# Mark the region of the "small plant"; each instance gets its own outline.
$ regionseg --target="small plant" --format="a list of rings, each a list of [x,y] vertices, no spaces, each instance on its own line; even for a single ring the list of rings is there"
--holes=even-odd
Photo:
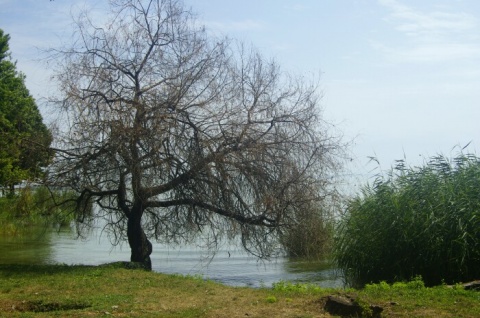
[[[411,280],[407,282],[396,282],[392,284],[388,284],[387,282],[383,281],[382,281],[378,283],[366,284],[364,288],[365,290],[370,291],[379,291],[398,290],[405,289],[414,290],[418,290],[426,288],[421,276],[416,276]]]
[[[358,296],[355,300],[355,302],[361,309],[361,316],[364,317],[372,317],[373,315],[373,309],[371,308],[372,306],[367,302],[359,297]]]
[[[365,287],[366,290],[375,290],[382,291],[391,289],[391,285],[384,281],[382,281],[376,284],[366,284]]]
[[[275,303],[277,302],[277,298],[274,296],[271,295],[267,297],[266,300],[267,303]]]
[[[425,285],[423,281],[421,276],[416,276],[416,277],[407,283],[407,288],[412,289],[421,289],[425,288]]]

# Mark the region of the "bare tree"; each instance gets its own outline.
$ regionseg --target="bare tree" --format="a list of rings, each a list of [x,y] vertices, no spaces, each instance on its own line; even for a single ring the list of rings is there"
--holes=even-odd
[[[149,238],[170,242],[188,240],[201,233],[216,242],[218,237],[239,238],[246,250],[262,258],[272,254],[276,236],[282,231],[282,227],[295,221],[296,212],[314,201],[324,199],[331,184],[329,180],[338,162],[339,139],[330,135],[320,113],[316,85],[283,74],[275,62],[266,60],[257,52],[227,40],[210,37],[203,27],[197,26],[194,15],[178,0],[113,0],[111,4],[112,14],[108,23],[98,27],[85,14],[77,22],[76,41],[67,49],[58,50],[56,78],[62,95],[57,104],[62,120],[56,139],[56,158],[49,171],[49,182],[54,185],[72,188],[78,195],[76,211],[80,220],[96,217],[105,217],[119,240],[127,236],[131,251],[131,261],[142,263],[150,269],[152,247]],[[94,202],[98,207],[99,213],[89,214],[86,208]]]

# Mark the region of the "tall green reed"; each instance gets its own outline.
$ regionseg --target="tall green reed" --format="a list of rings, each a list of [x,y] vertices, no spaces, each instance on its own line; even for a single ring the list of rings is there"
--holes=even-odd
[[[359,194],[348,203],[346,213],[337,231],[335,249],[335,257],[339,267],[344,270],[348,283],[359,285],[372,282],[407,280],[420,274],[427,285],[439,284],[443,282],[452,283],[477,279],[480,275],[480,159],[470,154],[460,154],[451,161],[443,156],[433,157],[421,167],[407,167],[404,161],[398,161],[396,166],[385,175],[378,175],[373,184],[364,186]]]

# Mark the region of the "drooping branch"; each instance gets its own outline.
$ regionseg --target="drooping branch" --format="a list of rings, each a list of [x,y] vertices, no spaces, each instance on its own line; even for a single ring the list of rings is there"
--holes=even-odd
[[[278,222],[274,219],[266,217],[265,215],[261,215],[249,217],[223,209],[217,206],[212,205],[198,200],[190,199],[178,199],[180,200],[158,201],[149,201],[145,206],[149,208],[160,207],[165,208],[175,206],[189,206],[195,208],[197,207],[217,214],[228,218],[233,219],[243,224],[264,226],[273,228],[278,226]]]

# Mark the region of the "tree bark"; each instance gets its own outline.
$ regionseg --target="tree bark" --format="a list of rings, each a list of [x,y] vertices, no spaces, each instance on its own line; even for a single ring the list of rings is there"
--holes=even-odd
[[[152,266],[150,256],[152,252],[152,244],[148,239],[142,227],[141,222],[141,213],[134,213],[137,211],[132,211],[131,215],[128,217],[127,230],[128,241],[131,249],[131,262],[135,262],[142,263],[146,270],[152,270]]]
[[[13,183],[8,186],[9,187],[9,191],[8,195],[9,197],[13,197],[15,194],[15,186]]]

